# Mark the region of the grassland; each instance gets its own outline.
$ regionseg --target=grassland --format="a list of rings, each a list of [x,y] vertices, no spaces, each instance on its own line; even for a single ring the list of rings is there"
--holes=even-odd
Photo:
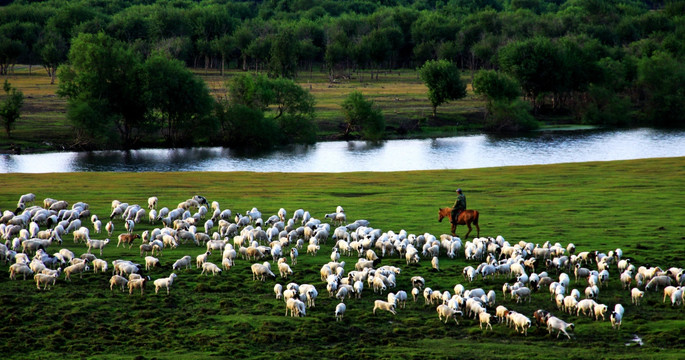
[[[432,110],[427,97],[427,89],[418,77],[416,70],[402,70],[382,74],[376,79],[371,79],[369,73],[359,72],[350,79],[344,79],[331,83],[326,73],[319,71],[301,73],[297,81],[304,87],[309,89],[316,99],[316,122],[319,128],[320,140],[333,139],[342,133],[343,117],[339,106],[350,92],[357,90],[372,100],[383,110],[387,125],[387,138],[439,136],[454,135],[459,131],[468,130],[479,126],[485,103],[470,91],[466,98],[440,106],[438,119],[429,118]],[[11,75],[0,78],[0,82],[7,78],[11,84],[23,92],[25,96],[22,118],[18,121],[10,139],[4,131],[0,132],[0,152],[7,152],[12,144],[20,146],[26,151],[41,151],[67,148],[74,145],[74,129],[66,117],[66,100],[55,95],[59,84],[50,84],[50,79],[42,68],[33,66],[30,72],[27,66],[18,65]],[[236,70],[227,71],[223,77],[218,71],[194,69],[194,73],[205,81],[214,97],[226,97],[226,81],[240,72]],[[415,128],[420,121],[420,129]]]
[[[198,269],[180,271],[170,295],[155,295],[149,286],[144,296],[108,290],[109,274],[87,273],[69,283],[60,278],[53,291],[38,291],[31,280],[12,281],[0,275],[0,339],[0,354],[10,359],[67,358],[261,358],[265,359],[296,358],[432,358],[544,359],[555,358],[596,359],[642,358],[677,359],[684,358],[685,310],[662,303],[662,293],[648,293],[641,307],[631,305],[628,291],[622,290],[614,266],[609,286],[600,292],[599,301],[612,307],[618,301],[627,308],[622,328],[615,332],[609,323],[557,312],[546,291],[534,294],[531,303],[518,304],[501,296],[502,279],[466,283],[460,273],[469,263],[462,257],[452,260],[441,254],[441,273],[431,272],[428,259],[413,267],[394,257],[384,257],[382,264],[402,267],[397,289],[411,290],[410,276],[422,275],[430,288],[451,291],[455,283],[497,291],[498,303],[531,316],[540,307],[576,325],[572,341],[548,335],[545,330],[532,328],[526,338],[501,324],[494,324],[494,331],[482,331],[472,319],[460,319],[460,325],[439,323],[434,306],[411,302],[395,316],[385,312],[372,315],[373,299],[386,298],[366,288],[362,300],[346,300],[348,309],[343,321],[335,323],[333,313],[336,301],[329,299],[318,274],[321,265],[330,261],[331,240],[313,257],[302,253],[291,280],[252,281],[248,261],[239,259],[234,267],[219,277],[201,276]],[[108,216],[112,199],[145,205],[148,196],[159,196],[161,206],[171,207],[198,193],[237,213],[256,207],[265,215],[275,214],[281,206],[290,212],[301,207],[319,218],[342,204],[349,219],[368,219],[375,228],[419,234],[427,232],[437,235],[448,232],[448,224],[437,222],[436,209],[453,203],[455,186],[465,189],[470,207],[481,211],[481,236],[503,235],[509,242],[574,242],[579,251],[620,249],[638,266],[685,267],[685,207],[681,206],[685,187],[685,158],[642,160],[460,170],[381,173],[307,174],[271,173],[120,173],[4,174],[0,182],[0,208],[13,210],[20,195],[32,191],[39,198],[51,197],[72,202],[85,201],[101,219]],[[284,317],[285,305],[273,297],[273,284],[291,282],[315,284],[320,294],[315,308],[309,309],[305,318]],[[161,267],[147,272],[154,279],[169,275],[172,262],[184,255],[196,256],[205,250],[188,244],[163,253]],[[136,246],[131,250],[108,245],[102,258],[110,261],[121,257],[142,262]],[[68,234],[63,245],[78,254],[87,251],[84,244],[73,244]],[[571,287],[583,290],[587,283],[571,280]],[[121,220],[115,220],[115,236],[124,230]],[[641,347],[630,341],[637,335],[645,343]],[[350,271],[356,257],[344,258]],[[210,261],[220,263],[220,254],[211,254]],[[153,226],[139,223],[137,233]]]

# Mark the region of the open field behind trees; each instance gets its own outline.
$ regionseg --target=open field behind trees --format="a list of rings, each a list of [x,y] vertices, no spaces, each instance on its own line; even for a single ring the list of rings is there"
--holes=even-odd
[[[481,122],[485,102],[469,90],[466,98],[446,104],[440,107],[438,120],[430,119],[431,107],[427,97],[427,89],[418,77],[416,70],[397,70],[379,75],[378,80],[371,79],[369,73],[355,73],[355,78],[331,83],[326,73],[321,71],[301,72],[296,81],[313,94],[316,100],[316,114],[315,123],[319,126],[319,140],[331,139],[341,134],[344,120],[340,106],[346,96],[354,90],[361,92],[383,110],[388,128],[387,138],[406,136],[428,136],[456,134],[458,129],[463,130],[477,126]],[[21,118],[16,123],[16,127],[12,132],[12,138],[8,139],[4,132],[0,132],[0,150],[7,150],[12,143],[27,149],[45,150],[71,146],[74,140],[74,127],[66,117],[66,100],[57,96],[58,81],[52,85],[43,68],[34,65],[29,73],[28,66],[16,66],[14,73],[0,79],[7,78],[13,86],[24,93],[25,99]],[[204,80],[215,98],[226,97],[227,91],[225,83],[232,76],[243,73],[239,70],[229,71],[223,76],[216,70],[194,69],[194,73]],[[418,133],[415,128],[419,121],[423,121]]]
[[[250,261],[238,259],[235,266],[218,277],[201,276],[193,260],[205,249],[187,243],[160,256],[161,267],[146,272],[153,280],[170,275],[173,261],[191,254],[194,268],[180,271],[169,295],[155,295],[150,282],[144,295],[109,291],[109,273],[89,273],[68,283],[61,277],[52,291],[37,291],[33,280],[8,280],[7,265],[0,265],[0,301],[4,309],[0,314],[0,350],[4,358],[187,358],[191,357],[244,358],[480,358],[496,359],[603,358],[683,359],[685,349],[681,340],[685,334],[685,309],[662,303],[663,292],[646,294],[642,307],[631,305],[629,291],[621,289],[616,268],[612,266],[609,287],[601,290],[598,301],[612,307],[619,301],[627,309],[620,331],[612,331],[609,319],[597,322],[557,311],[546,290],[533,294],[531,303],[518,304],[501,296],[503,278],[467,283],[460,274],[465,266],[478,264],[465,261],[463,253],[453,260],[440,253],[440,273],[432,272],[428,258],[411,267],[398,257],[383,257],[381,264],[402,267],[395,290],[411,291],[410,276],[422,275],[431,289],[451,292],[456,283],[497,291],[497,303],[530,316],[538,308],[546,309],[576,325],[572,340],[548,335],[546,330],[531,328],[526,337],[501,324],[493,324],[494,331],[482,331],[473,319],[460,319],[460,325],[439,323],[434,306],[424,305],[423,299],[409,303],[394,316],[387,312],[372,314],[373,300],[387,298],[373,293],[366,283],[361,300],[348,299],[344,321],[336,322],[333,315],[337,301],[329,298],[318,272],[329,261],[333,240],[327,241],[316,256],[308,256],[303,248],[290,280],[251,281]],[[172,207],[197,193],[237,213],[257,207],[266,219],[284,206],[289,216],[300,207],[319,218],[343,205],[349,221],[366,218],[374,228],[420,234],[428,232],[438,236],[449,231],[448,222],[437,223],[437,207],[452,205],[457,185],[466,191],[469,207],[481,211],[481,236],[504,236],[509,243],[573,242],[579,251],[620,249],[637,266],[685,267],[685,207],[681,206],[685,187],[685,157],[641,160],[459,170],[379,173],[303,174],[234,172],[230,173],[119,173],[4,174],[0,188],[0,208],[13,210],[20,195],[32,191],[40,202],[44,197],[87,202],[93,212],[106,221],[112,199],[144,205],[149,196],[158,196],[160,206]],[[285,304],[273,296],[273,285],[291,282],[314,284],[319,292],[316,307],[308,309],[305,318],[284,317]],[[101,257],[109,261],[122,258],[142,263],[137,240],[131,250],[109,243]],[[71,235],[64,235],[64,246],[78,255],[86,251],[85,244],[73,244]],[[357,257],[342,256],[346,271],[352,270]],[[122,220],[116,219],[113,240],[123,231]],[[586,281],[574,281],[571,274],[571,288],[585,289]],[[135,234],[153,227],[144,222],[136,226]],[[209,260],[220,265],[221,255],[213,252]],[[640,347],[630,340],[637,334],[645,344]],[[53,244],[47,252],[56,253],[60,247]],[[466,228],[459,226],[457,233],[463,235]]]

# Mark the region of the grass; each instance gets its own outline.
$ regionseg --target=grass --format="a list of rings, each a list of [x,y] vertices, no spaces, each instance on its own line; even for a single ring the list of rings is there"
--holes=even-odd
[[[331,241],[322,246],[318,256],[308,256],[302,251],[291,280],[251,281],[250,261],[239,259],[233,268],[216,277],[200,276],[197,269],[179,271],[170,295],[155,295],[150,284],[143,296],[108,290],[109,274],[88,273],[67,283],[62,277],[52,291],[38,291],[32,281],[12,280],[0,275],[0,299],[4,309],[0,316],[0,350],[7,359],[46,358],[228,358],[436,358],[545,359],[554,357],[631,359],[636,358],[681,359],[685,350],[680,340],[685,333],[684,309],[661,303],[662,293],[648,293],[641,307],[631,305],[628,291],[622,290],[614,266],[609,287],[600,291],[599,302],[612,306],[619,301],[627,309],[622,328],[614,332],[608,320],[598,322],[557,312],[546,291],[534,294],[531,303],[518,304],[501,296],[501,288],[506,279],[465,282],[460,273],[465,266],[478,264],[440,255],[441,273],[431,272],[428,259],[410,267],[397,257],[385,257],[381,264],[401,266],[397,289],[411,290],[410,276],[422,275],[432,289],[451,291],[455,283],[497,291],[498,303],[528,315],[541,307],[576,325],[572,341],[548,335],[546,330],[531,328],[527,338],[500,324],[494,324],[494,331],[482,331],[472,319],[460,319],[460,325],[439,323],[433,306],[411,302],[395,316],[388,313],[372,314],[373,299],[386,298],[365,287],[362,300],[346,300],[348,310],[342,322],[334,322],[333,311],[337,302],[329,298],[319,277],[320,266],[330,261]],[[144,205],[148,196],[159,196],[161,206],[171,207],[198,193],[237,213],[256,207],[267,217],[283,206],[290,213],[301,207],[319,218],[342,204],[350,220],[365,218],[382,231],[406,229],[409,233],[438,235],[448,232],[448,224],[436,222],[436,208],[452,205],[455,187],[464,188],[470,207],[481,211],[481,236],[503,235],[510,243],[574,242],[579,251],[598,250],[604,252],[620,247],[636,266],[685,267],[685,222],[681,198],[685,190],[685,157],[641,160],[459,170],[377,173],[308,174],[231,172],[179,173],[120,173],[4,174],[0,188],[0,209],[13,209],[21,193],[34,192],[40,200],[46,197],[87,202],[94,213],[106,220],[113,199]],[[316,308],[308,309],[305,318],[284,317],[285,305],[273,296],[274,283],[313,283],[319,291]],[[205,250],[186,243],[161,255],[161,267],[145,273],[153,279],[169,276],[172,262],[186,254],[194,257]],[[117,248],[113,243],[104,249],[103,258],[109,261],[120,258],[142,262],[136,246],[132,249]],[[68,234],[63,245],[78,255],[86,251],[85,244],[73,244]],[[357,257],[342,257],[349,272]],[[572,280],[570,287],[585,290],[585,282]],[[115,237],[123,230],[122,220],[115,220]],[[635,334],[645,342],[643,346],[632,345]],[[211,254],[210,261],[220,264],[221,254]],[[153,228],[147,224],[138,224],[135,232]],[[61,247],[53,245],[48,252],[55,252]]]
[[[335,139],[342,134],[343,117],[340,105],[348,94],[357,89],[382,109],[386,118],[387,138],[447,136],[476,127],[480,124],[485,103],[470,91],[466,98],[445,104],[438,108],[439,118],[435,119],[430,117],[432,109],[427,97],[427,89],[418,77],[416,70],[401,70],[381,74],[378,79],[371,79],[368,72],[359,72],[351,79],[343,79],[331,84],[325,72],[301,73],[296,82],[309,89],[316,99],[316,122],[319,128],[319,139]],[[0,131],[0,151],[7,151],[13,143],[29,151],[41,151],[67,148],[74,145],[74,129],[66,117],[66,100],[57,96],[58,82],[50,85],[50,79],[42,68],[17,65],[13,74],[3,76],[0,80],[8,79],[12,85],[24,93],[25,100],[21,118],[16,123],[16,127],[12,132],[12,138],[8,138],[4,131]],[[226,81],[243,71],[229,70],[222,77],[217,70],[192,69],[194,73],[204,80],[215,98],[226,97]],[[470,79],[464,74],[465,82]],[[420,123],[420,129],[415,128]]]

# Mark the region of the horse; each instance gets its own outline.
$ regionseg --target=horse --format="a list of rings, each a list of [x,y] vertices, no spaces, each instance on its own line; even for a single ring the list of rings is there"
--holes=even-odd
[[[451,212],[452,208],[447,207],[443,208],[439,208],[439,223],[445,218],[450,219],[451,227],[451,236],[455,236],[456,225],[465,225],[468,227],[468,231],[464,237],[465,240],[472,230],[471,224],[475,225],[477,230],[477,237],[480,237],[479,234],[480,231],[478,222],[479,216],[479,212],[476,210],[466,210],[462,211],[459,215],[456,224],[452,220]]]

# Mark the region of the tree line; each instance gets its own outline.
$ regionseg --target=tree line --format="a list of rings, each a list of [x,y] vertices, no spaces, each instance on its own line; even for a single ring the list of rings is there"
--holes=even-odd
[[[486,128],[503,131],[535,127],[532,116],[564,115],[587,124],[681,126],[685,120],[680,111],[685,103],[685,91],[680,84],[685,83],[685,1],[589,0],[375,0],[360,1],[348,0],[283,0],[249,1],[213,0],[133,1],[77,1],[52,0],[43,2],[17,1],[0,8],[0,74],[10,72],[15,63],[41,65],[53,79],[63,63],[74,67],[70,54],[82,35],[104,36],[123,46],[150,72],[154,62],[168,61],[173,72],[181,65],[224,70],[231,67],[268,74],[268,79],[294,79],[303,72],[324,69],[331,79],[350,77],[353,72],[362,69],[377,73],[395,68],[420,68],[430,61],[445,60],[470,75],[475,91],[487,99]],[[186,119],[153,110],[164,123],[166,141],[179,142],[194,121],[204,124],[210,116],[214,123],[206,129],[221,128],[221,116],[198,114],[188,126]],[[276,127],[293,120],[292,115],[270,115]],[[239,110],[234,107],[217,114],[225,116]],[[138,125],[149,123],[148,117],[139,115]],[[263,112],[267,109],[262,105],[251,108]],[[131,135],[125,125],[119,131]],[[78,115],[73,105],[69,114]]]

